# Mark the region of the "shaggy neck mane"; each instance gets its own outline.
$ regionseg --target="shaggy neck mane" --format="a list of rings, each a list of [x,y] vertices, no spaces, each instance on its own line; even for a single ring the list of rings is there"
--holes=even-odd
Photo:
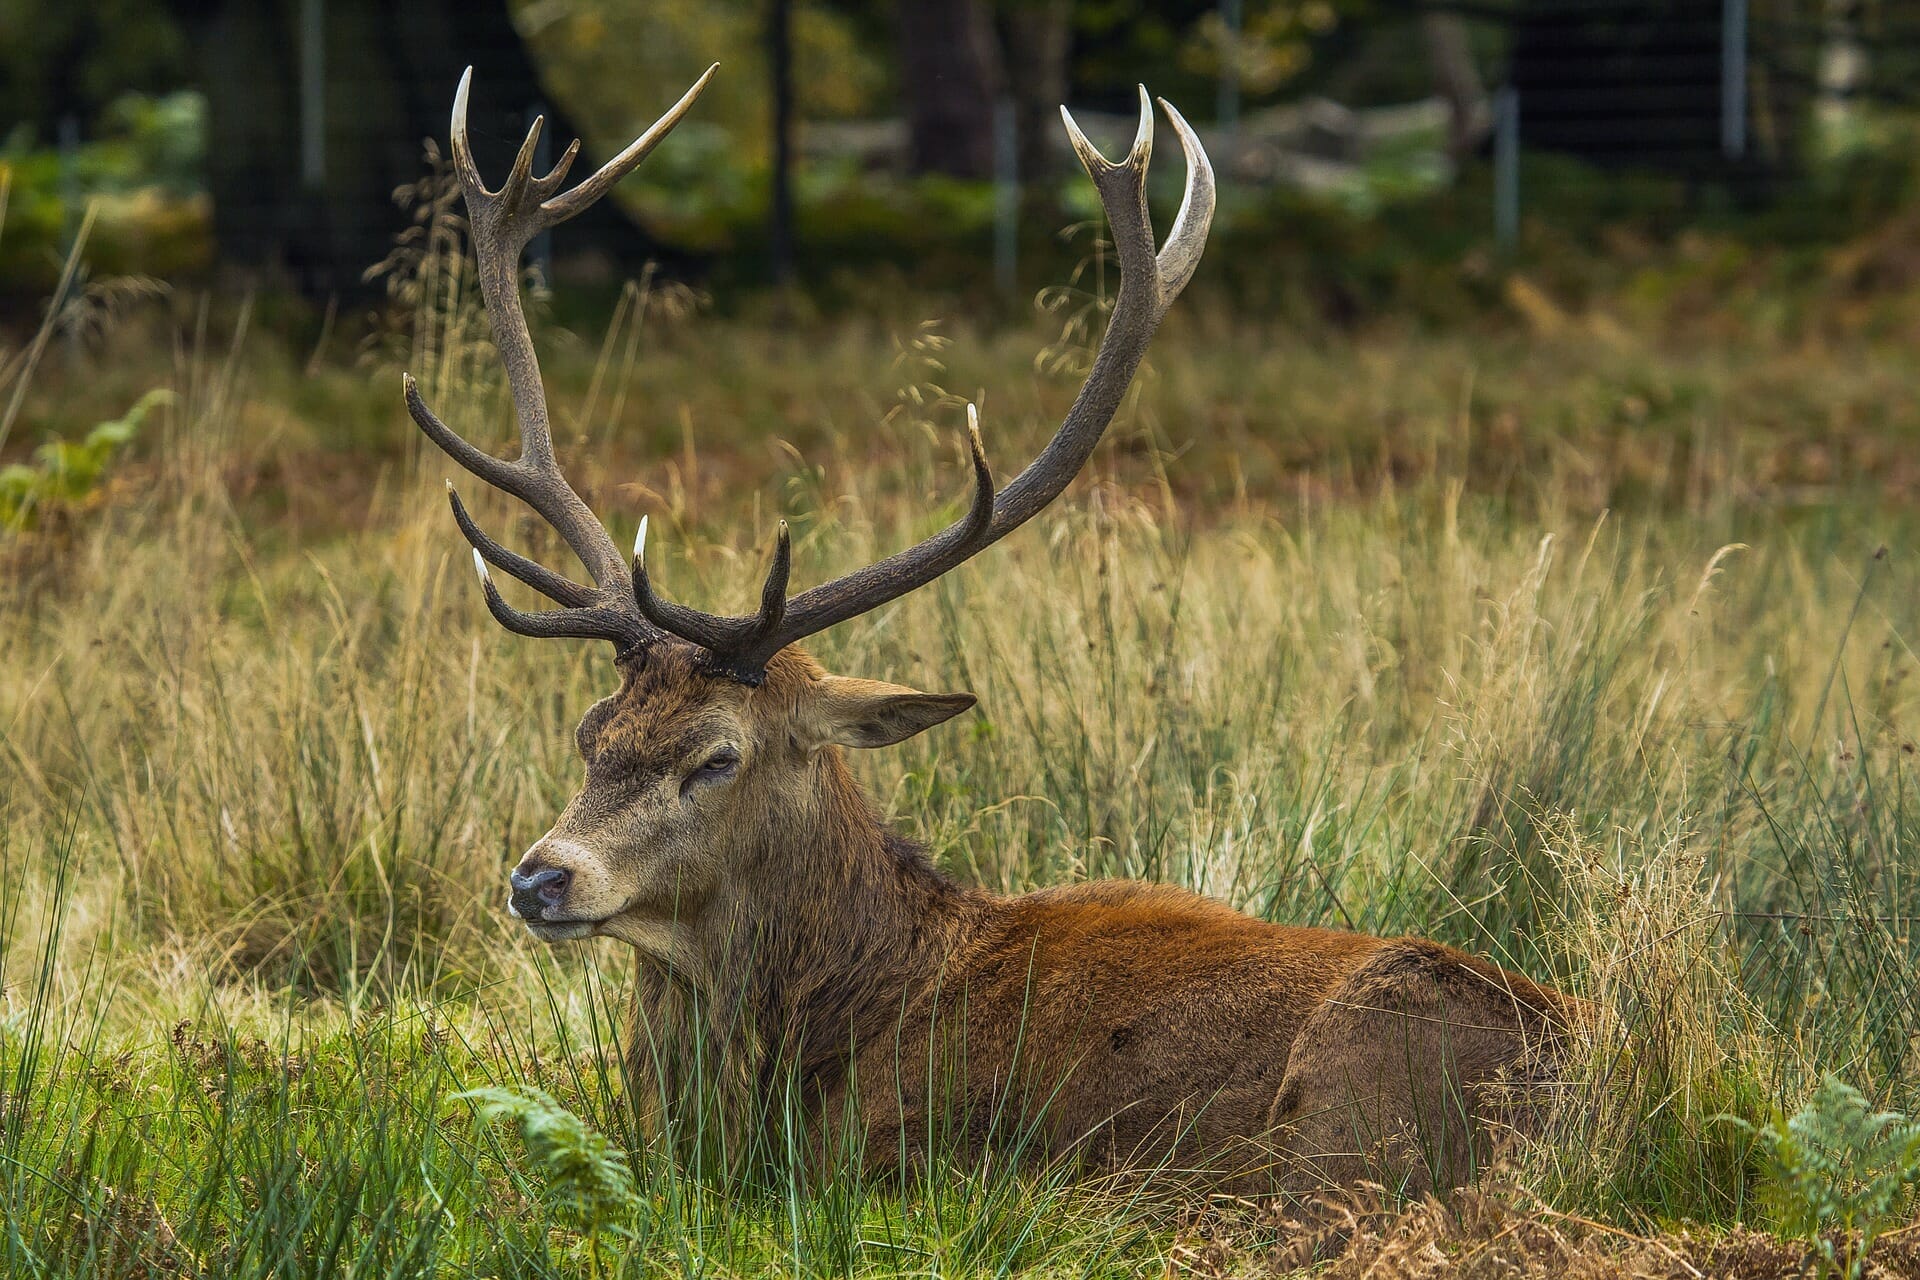
[[[814,757],[805,786],[772,799],[762,820],[749,824],[755,847],[741,850],[746,871],[698,927],[700,999],[709,1006],[708,1043],[733,1060],[729,1066],[763,1100],[792,1073],[810,1100],[842,1080],[854,1045],[891,1035],[904,1002],[937,978],[946,957],[965,942],[990,901],[985,892],[960,885],[936,869],[920,846],[886,827],[849,771],[840,748],[828,746]],[[635,1001],[646,1000],[650,984],[641,982]]]

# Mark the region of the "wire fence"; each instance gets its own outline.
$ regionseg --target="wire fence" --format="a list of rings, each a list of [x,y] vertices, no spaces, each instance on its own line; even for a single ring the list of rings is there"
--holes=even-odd
[[[1483,155],[1493,210],[1485,226],[1489,238],[1510,249],[1533,209],[1553,207],[1568,169],[1522,163],[1529,155],[1569,154],[1602,173],[1645,172],[1680,178],[1689,189],[1722,187],[1739,197],[1786,204],[1815,198],[1810,160],[1877,110],[1920,108],[1920,0],[1444,0],[1395,8],[1390,5],[1351,20],[1367,33],[1343,54],[1358,62],[1394,49],[1397,82],[1418,80],[1407,63],[1434,54],[1421,48],[1422,23],[1441,15],[1471,27],[1469,79],[1483,87],[1472,105],[1440,92],[1428,101],[1362,111],[1314,101],[1247,111],[1236,86],[1223,76],[1206,135],[1226,178],[1237,184],[1341,189],[1382,153],[1405,150],[1410,137],[1442,150],[1448,175]],[[341,58],[325,0],[301,0],[290,76],[261,98],[298,117],[287,174],[209,174],[223,246],[246,228],[271,241],[310,239],[375,244],[405,223],[384,195],[397,181],[356,183],[336,157],[382,157],[384,168],[402,172],[419,141],[377,134],[392,123],[379,112],[338,110],[342,99],[393,94],[393,85],[360,85],[355,77],[377,74]],[[901,168],[906,151],[904,121],[809,123],[796,158],[803,168],[826,160],[862,174]],[[997,179],[996,277],[1011,282],[1021,175],[1008,171]],[[498,120],[476,118],[477,142],[502,156],[518,142],[525,120],[519,107]],[[69,239],[91,194],[70,161],[61,188]],[[284,223],[302,208],[326,223],[324,234]],[[58,138],[63,155],[78,152],[78,130],[68,128]],[[208,146],[221,147],[220,131],[247,125],[216,123]],[[1446,116],[1464,111],[1475,116],[1468,130]],[[289,191],[330,194],[327,200],[289,198]],[[1221,0],[1237,24],[1243,5]]]

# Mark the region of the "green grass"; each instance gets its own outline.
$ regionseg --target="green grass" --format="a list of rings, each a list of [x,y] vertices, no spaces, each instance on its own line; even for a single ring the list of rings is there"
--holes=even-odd
[[[1760,1122],[1837,1073],[1881,1108],[1920,1110],[1919,654],[1920,517],[1909,503],[1920,377],[1900,349],[1706,337],[1674,344],[1581,328],[1529,338],[1380,332],[1306,342],[1197,307],[1177,317],[1091,477],[1034,527],[928,590],[818,638],[831,669],[980,694],[979,713],[859,765],[886,811],[957,875],[1006,892],[1095,875],[1179,881],[1271,919],[1430,935],[1469,947],[1599,1003],[1545,1135],[1502,1176],[1558,1210],[1633,1231],[1767,1221],[1750,1140],[1722,1114]],[[0,548],[0,1270],[11,1275],[1139,1274],[1185,1258],[1194,1207],[1149,1185],[1080,1185],[1056,1170],[953,1170],[902,1184],[782,1173],[791,1121],[770,1117],[745,1175],[674,1163],[638,1140],[611,1061],[629,958],[609,943],[540,948],[504,916],[503,874],[576,785],[570,727],[611,675],[599,650],[511,638],[485,618],[439,488],[448,465],[419,446],[398,403],[402,362],[457,425],[504,440],[504,403],[459,297],[364,355],[289,353],[256,332],[215,340],[124,328],[106,353],[40,368],[17,433],[110,418],[153,385],[175,391],[90,509],[51,514]],[[627,332],[547,342],[563,451],[617,536],[651,513],[655,572],[677,597],[726,609],[745,603],[778,515],[793,519],[802,583],[895,547],[954,514],[965,490],[952,397],[984,386],[987,447],[1004,479],[1034,452],[1074,385],[1030,363],[1050,332],[934,339],[908,322],[673,319],[653,311],[629,365]],[[480,1124],[472,1089],[542,1088],[628,1154],[634,1185],[624,1211],[589,1232],[507,1125]],[[554,538],[467,486],[484,520],[560,565]],[[1255,1213],[1234,1238],[1249,1259],[1282,1231]]]

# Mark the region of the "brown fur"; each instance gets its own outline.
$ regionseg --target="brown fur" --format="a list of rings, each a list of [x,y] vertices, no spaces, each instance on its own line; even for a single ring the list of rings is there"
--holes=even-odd
[[[785,1095],[802,1101],[819,1152],[852,1139],[875,1169],[1004,1147],[1113,1167],[1173,1168],[1246,1189],[1382,1178],[1420,1189],[1468,1180],[1502,1117],[1502,1081],[1531,1067],[1572,1004],[1522,977],[1433,942],[1268,924],[1174,887],[1107,880],[1005,898],[954,883],[879,822],[835,744],[896,742],[972,703],[827,675],[796,649],[778,654],[759,689],[707,674],[692,647],[665,640],[624,665],[622,689],[588,713],[579,730],[588,784],[521,867],[567,866],[576,880],[541,936],[616,935],[640,949],[629,1064],[639,1097],[669,1137],[690,1131],[703,1104],[733,1127],[763,1120]],[[703,786],[693,772],[718,743],[738,751],[739,768],[723,785]],[[696,1097],[697,1073],[719,1087]]]

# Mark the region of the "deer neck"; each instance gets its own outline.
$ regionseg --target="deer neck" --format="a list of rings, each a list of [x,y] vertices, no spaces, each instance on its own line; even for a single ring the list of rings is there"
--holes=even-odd
[[[958,884],[935,868],[920,847],[884,826],[835,747],[815,756],[808,785],[790,800],[776,801],[742,861],[749,871],[707,926],[701,943],[714,1000],[735,1002],[733,1044],[753,1046],[763,1072],[792,1070],[811,1087],[831,1086],[844,1071],[853,1046],[888,1034],[915,994],[935,981],[948,956],[971,937],[990,901],[985,893]]]

